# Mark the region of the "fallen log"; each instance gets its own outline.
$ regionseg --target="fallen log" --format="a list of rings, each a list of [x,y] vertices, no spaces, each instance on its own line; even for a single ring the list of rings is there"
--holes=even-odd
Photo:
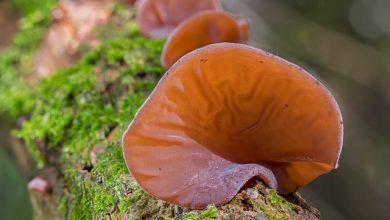
[[[118,4],[112,7],[111,21],[96,31],[101,45],[85,53],[79,62],[65,69],[61,69],[45,79],[41,79],[29,86],[25,79],[31,79],[29,73],[33,73],[32,65],[26,65],[20,61],[4,62],[18,77],[10,77],[7,84],[0,85],[0,89],[7,94],[14,94],[6,98],[7,104],[1,107],[0,111],[19,119],[19,126],[13,134],[20,139],[29,151],[39,168],[38,172],[27,174],[26,177],[39,176],[48,183],[44,190],[31,190],[32,202],[36,219],[194,219],[319,219],[319,212],[308,204],[296,193],[283,197],[273,190],[268,188],[260,181],[256,180],[239,192],[232,201],[225,205],[218,207],[211,205],[206,210],[191,210],[181,208],[154,198],[142,190],[128,172],[122,155],[121,136],[125,128],[164,72],[160,64],[160,56],[164,41],[144,38],[139,33],[134,18],[134,11]],[[36,24],[40,29],[47,28],[48,14],[42,14],[43,19],[20,31],[29,32]],[[30,46],[27,51],[30,56],[23,61],[31,64],[36,46]],[[21,88],[24,93],[15,94]],[[26,53],[26,50],[19,50],[18,53]],[[18,36],[28,36],[25,32]],[[20,153],[14,153],[16,158]],[[38,40],[30,43],[36,44]]]

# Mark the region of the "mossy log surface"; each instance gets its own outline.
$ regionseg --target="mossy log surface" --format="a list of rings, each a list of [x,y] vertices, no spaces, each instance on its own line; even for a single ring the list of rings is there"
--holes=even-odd
[[[243,190],[229,203],[220,207],[210,206],[205,210],[195,210],[183,209],[154,198],[142,190],[130,175],[123,159],[121,145],[121,135],[136,112],[164,72],[159,60],[164,41],[143,38],[139,33],[134,18],[135,14],[133,10],[117,4],[112,8],[112,18],[110,23],[96,30],[96,35],[102,43],[99,47],[89,50],[78,63],[68,68],[60,70],[48,78],[44,79],[33,85],[29,85],[25,79],[33,71],[31,63],[36,48],[50,23],[50,9],[37,10],[25,16],[21,22],[20,30],[10,48],[0,56],[0,66],[2,71],[0,87],[0,113],[8,115],[22,123],[12,134],[21,139],[33,157],[39,169],[39,175],[47,179],[51,187],[48,193],[31,192],[36,219],[216,219],[319,219],[318,211],[308,205],[298,194],[282,197],[258,181],[251,186]]]

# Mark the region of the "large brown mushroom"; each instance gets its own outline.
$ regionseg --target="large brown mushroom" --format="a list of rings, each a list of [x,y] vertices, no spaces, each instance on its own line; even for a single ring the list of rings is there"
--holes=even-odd
[[[174,29],[178,25],[184,20],[201,11],[210,10],[221,10],[219,0],[143,0],[138,2],[137,3],[137,17],[136,19],[140,29],[141,33],[148,37],[155,38],[164,38],[168,36]]]
[[[184,207],[203,208],[210,204],[223,204],[231,200],[244,184],[255,176],[261,178],[271,187],[282,193],[289,193],[310,182],[317,177],[336,168],[342,147],[343,130],[342,119],[338,105],[327,88],[303,69],[280,58],[261,50],[240,44],[219,43],[207,46],[187,54],[170,68],[139,111],[123,136],[123,144],[124,156],[129,170],[144,190],[159,198]]]
[[[176,62],[179,58],[195,49],[214,43],[224,42],[241,43],[246,42],[248,37],[249,25],[245,19],[236,19],[227,13],[218,11],[204,11],[206,12],[201,12],[188,19],[180,24],[169,37],[165,45],[161,58],[161,63],[163,67],[167,69]]]

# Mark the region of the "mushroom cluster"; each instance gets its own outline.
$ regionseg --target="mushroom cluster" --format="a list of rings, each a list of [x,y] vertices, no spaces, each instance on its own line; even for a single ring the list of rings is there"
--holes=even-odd
[[[295,191],[319,176],[337,168],[342,147],[343,133],[343,125],[341,113],[334,98],[325,86],[303,69],[281,58],[253,47],[238,43],[246,40],[248,35],[248,26],[246,21],[239,20],[221,11],[209,11],[198,13],[180,24],[168,39],[161,59],[164,66],[169,68],[154,90],[138,112],[123,135],[122,141],[125,161],[131,173],[143,189],[158,198],[177,205],[197,209],[205,208],[210,204],[220,205],[229,202],[243,186],[254,178],[261,178],[269,187],[277,189],[279,193],[287,194]],[[140,3],[149,2],[161,2],[162,0],[145,0]],[[189,45],[174,48],[175,43]]]
[[[138,2],[137,9],[137,22],[141,31],[146,37],[157,38],[162,38],[169,37],[165,46],[161,59],[162,66],[167,69],[181,57],[191,51],[209,44],[224,42],[239,43],[246,43],[249,33],[249,24],[247,20],[242,18],[236,18],[228,13],[222,11],[219,0],[143,0]]]

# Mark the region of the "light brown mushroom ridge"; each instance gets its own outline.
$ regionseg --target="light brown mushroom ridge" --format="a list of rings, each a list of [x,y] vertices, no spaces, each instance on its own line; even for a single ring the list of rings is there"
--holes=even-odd
[[[136,19],[140,29],[141,33],[148,37],[155,38],[163,38],[168,37],[171,32],[182,22],[193,15],[201,11],[212,10],[221,10],[219,0],[143,0],[138,2],[137,9],[137,17]]]
[[[271,187],[283,193],[293,192],[300,186],[305,185],[317,177],[337,167],[338,160],[342,146],[343,129],[341,116],[338,106],[330,92],[318,80],[302,69],[280,58],[255,48],[239,44],[220,43],[210,45],[192,52],[181,59],[168,70],[148,99],[138,112],[123,137],[124,156],[129,170],[144,190],[156,197],[183,207],[204,208],[210,204],[220,205],[230,201],[245,183],[253,177],[260,177]]]
[[[204,11],[206,12],[201,12],[188,19],[180,24],[169,37],[164,47],[161,57],[161,63],[164,68],[168,68],[184,55],[198,48],[214,43],[228,42],[237,43],[243,43],[247,41],[249,28],[248,22],[244,19],[236,19],[227,13],[218,11]]]

